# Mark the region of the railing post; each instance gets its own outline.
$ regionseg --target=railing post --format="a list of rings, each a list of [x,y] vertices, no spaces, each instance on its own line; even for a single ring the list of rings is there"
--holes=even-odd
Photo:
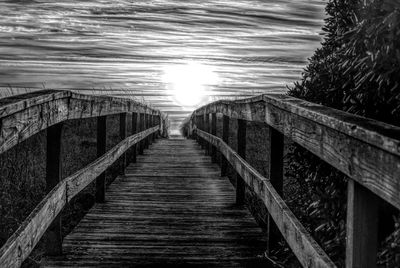
[[[216,136],[217,128],[217,115],[216,113],[212,113],[211,116],[211,134],[215,136]],[[217,150],[215,146],[211,145],[211,151],[212,163],[216,163],[217,161]]]
[[[137,128],[137,113],[133,112],[132,115],[132,135],[138,133]],[[132,162],[135,163],[137,162],[137,144],[134,144],[132,150],[133,151],[133,155]]]
[[[199,115],[197,115],[195,116],[195,120],[196,128],[199,129],[200,129],[200,119]],[[200,137],[196,131],[196,140],[198,144],[201,144],[201,140]]]
[[[151,119],[151,115],[149,114],[145,115],[147,116],[146,121],[147,124],[146,129],[150,128],[152,123]],[[152,143],[152,138],[150,134],[146,139],[147,139],[147,148],[149,148],[149,147]]]
[[[377,236],[378,230],[378,197],[361,185],[350,178],[348,184],[347,209],[346,243],[346,268],[371,268],[376,267],[376,259],[378,244],[378,240]]]
[[[127,135],[126,136],[127,129],[126,125],[127,115],[126,113],[121,113],[120,116],[120,139],[121,141],[125,139]],[[126,153],[124,153],[121,157],[122,166],[120,172],[120,174],[124,174],[125,173],[125,169],[127,165],[127,160]]]
[[[246,126],[247,124],[245,120],[239,119],[238,120],[237,141],[237,146],[238,150],[237,151],[240,157],[244,159],[246,158]],[[236,174],[236,204],[238,205],[242,205],[244,204],[245,196],[245,183],[242,177],[237,173]]]
[[[51,191],[62,179],[61,164],[61,145],[62,123],[58,123],[58,124],[51,126],[47,129],[47,141],[46,180],[46,184],[47,192]],[[46,254],[50,256],[57,256],[62,254],[62,235],[61,230],[62,226],[61,219],[61,215],[58,215],[51,224],[46,234]]]
[[[208,133],[210,133],[210,114],[206,113],[205,114],[205,124],[204,131]],[[205,153],[206,155],[210,155],[210,146],[211,144],[209,142],[205,141]]]
[[[142,130],[147,130],[149,127],[149,117],[147,113],[145,113],[144,116],[144,129]],[[148,149],[149,148],[150,140],[149,142],[149,138],[148,136],[143,140],[145,141],[144,145],[145,143],[144,149]]]
[[[151,124],[150,126],[153,127],[155,126],[155,118],[153,114],[150,115],[151,121],[150,120]],[[152,144],[155,140],[155,133],[151,134],[151,136]]]
[[[228,146],[229,144],[229,117],[225,115],[223,115],[223,120],[222,135],[222,139]],[[222,177],[227,175],[228,165],[228,163],[224,155],[221,154],[221,175]]]
[[[156,125],[156,115],[152,115],[152,127],[155,127]],[[153,141],[156,141],[157,138],[156,133],[153,133],[152,137],[153,135]]]
[[[284,135],[278,131],[271,127],[269,127],[269,146],[270,150],[269,159],[269,173],[270,181],[274,188],[281,197],[283,193],[283,165],[284,143]],[[267,251],[269,252],[271,248],[275,247],[281,238],[281,234],[278,228],[269,214],[268,216],[267,226],[268,230],[268,240]]]
[[[200,124],[201,128],[199,128],[203,131],[205,131],[205,116],[204,112],[201,116],[200,121],[201,123]],[[205,141],[202,137],[201,140],[201,148],[204,149],[205,149],[206,142]]]
[[[143,131],[144,129],[144,113],[140,113],[139,118],[139,132]],[[144,151],[144,140],[141,140],[139,143],[139,154],[142,155],[143,155]]]
[[[97,157],[99,157],[106,153],[106,135],[107,131],[106,122],[107,117],[105,116],[101,116],[97,118]],[[105,202],[105,172],[104,172],[96,178],[96,202],[102,203]]]
[[[162,129],[162,118],[160,113],[158,116],[157,114],[157,124],[159,127],[159,131],[157,132],[157,136],[161,138],[161,134],[163,130]]]

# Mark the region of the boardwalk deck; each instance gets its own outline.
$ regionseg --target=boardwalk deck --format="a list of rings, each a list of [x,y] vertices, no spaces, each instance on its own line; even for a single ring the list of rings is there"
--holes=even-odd
[[[106,203],[95,205],[73,231],[65,239],[63,243],[64,256],[46,260],[45,267],[81,267],[92,266],[101,267],[185,267],[189,266],[218,267],[256,267],[260,265],[267,268],[257,256],[263,253],[266,244],[261,230],[245,207],[235,206],[235,193],[227,178],[220,178],[218,166],[213,163],[193,140],[171,139],[156,141],[144,155],[138,157],[137,163],[128,166],[125,176],[117,179],[108,189],[106,195]]]

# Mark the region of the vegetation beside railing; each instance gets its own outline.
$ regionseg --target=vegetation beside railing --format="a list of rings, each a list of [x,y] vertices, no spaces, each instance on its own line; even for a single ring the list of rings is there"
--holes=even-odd
[[[3,246],[0,251],[0,267],[19,267],[45,233],[46,254],[61,254],[61,223],[59,213],[67,203],[72,201],[73,197],[84,190],[96,178],[96,201],[103,202],[106,182],[105,170],[109,173],[113,165],[119,175],[123,172],[127,161],[136,161],[136,153],[142,153],[156,136],[161,135],[167,136],[168,127],[167,116],[145,105],[131,100],[100,96],[90,96],[63,91],[56,91],[50,90],[14,96],[4,99],[0,99],[0,152],[6,154],[15,148],[19,150],[42,145],[30,142],[24,147],[19,146],[23,141],[37,137],[44,138],[45,157],[44,162],[46,178],[45,185],[49,191],[47,195]],[[95,127],[97,119],[97,138],[91,134],[97,144],[97,159],[86,167],[69,176],[70,172],[83,165],[74,163],[67,159],[68,165],[66,170],[62,170],[66,155],[61,155],[69,150],[72,142],[80,147],[91,140],[73,141],[66,140],[65,135],[71,135],[68,128],[63,128],[63,122],[67,120],[81,121],[86,118],[94,118]],[[123,140],[115,146],[107,140],[108,132],[115,132],[114,120],[108,121],[107,117],[113,117],[117,116],[117,140]],[[19,158],[13,157],[11,161],[24,162],[26,156],[22,153]],[[2,173],[2,180],[6,183],[8,174]],[[84,124],[85,131],[93,132],[87,128],[93,124]],[[1,172],[7,172],[8,167],[2,167]],[[135,134],[126,138],[127,133]],[[93,202],[88,199],[82,203]],[[34,167],[26,166],[27,170]],[[107,125],[112,128],[107,131]],[[110,145],[114,147],[107,151]]]
[[[309,101],[390,124],[400,126],[400,83],[399,79],[400,65],[400,9],[399,2],[394,0],[329,0],[326,7],[327,16],[323,30],[324,38],[321,47],[317,49],[305,68],[299,81],[289,88],[289,95]],[[338,263],[345,266],[345,232],[346,205],[343,201],[347,193],[346,185],[347,177],[321,161],[316,161],[315,156],[298,146],[293,146],[290,156],[292,165],[288,170],[288,175],[305,186],[292,193],[298,197],[292,204],[310,228],[324,247]],[[400,267],[400,215],[397,210],[388,205],[384,205],[379,216],[383,225],[378,239],[382,242],[378,250],[379,264],[384,267]],[[326,192],[332,193],[330,197],[326,198]]]
[[[269,128],[269,133],[265,141],[269,146],[269,151],[264,153],[269,156],[269,172],[263,176],[269,180],[277,193],[282,197],[284,172],[283,161],[285,139],[302,147],[337,170],[348,176],[347,196],[346,245],[346,267],[376,267],[376,259],[378,244],[377,236],[379,231],[378,216],[381,198],[398,209],[400,209],[400,186],[398,182],[400,171],[400,157],[399,144],[400,128],[369,119],[356,116],[326,107],[287,96],[270,94],[238,101],[219,101],[197,109],[192,115],[190,122],[184,130],[190,136],[196,135],[203,147],[214,154],[213,149],[208,147],[209,142],[222,152],[232,165],[237,174],[236,178],[237,200],[244,200],[245,184],[261,198],[284,238],[304,267],[332,267],[332,262],[328,261],[314,262],[325,260],[323,251],[318,246],[314,246],[314,241],[304,228],[296,228],[302,235],[296,235],[290,231],[292,224],[299,221],[293,217],[290,223],[283,224],[282,220],[288,212],[286,205],[279,202],[275,195],[270,196],[260,183],[266,183],[259,176],[249,175],[244,171],[250,172],[252,166],[236,165],[218,140],[215,128],[222,113],[222,140],[228,144],[229,122],[237,119],[237,153],[242,159],[246,159],[246,142],[252,142],[246,139],[246,126],[249,121],[266,123]],[[226,175],[226,166],[222,157],[221,167],[222,173]],[[304,245],[304,241],[300,237],[305,238],[312,247]],[[281,208],[274,206],[274,202],[281,203]]]

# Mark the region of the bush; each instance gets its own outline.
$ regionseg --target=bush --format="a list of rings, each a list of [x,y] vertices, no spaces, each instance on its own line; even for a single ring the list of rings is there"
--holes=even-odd
[[[293,87],[289,88],[289,95],[355,114],[375,119],[395,125],[400,125],[400,107],[399,75],[400,67],[400,12],[398,8],[398,1],[392,0],[369,1],[369,5],[364,5],[363,1],[345,0],[330,0],[325,8],[328,15],[324,25],[325,38],[321,46],[309,60],[309,64],[304,70],[301,81],[295,83]],[[339,266],[343,266],[344,254],[346,207],[346,177],[308,152],[298,146],[294,146],[289,156],[291,161],[287,171],[288,177],[299,182],[302,187],[296,190],[296,199],[288,201],[293,210],[328,254]],[[393,220],[394,232],[384,240],[378,256],[379,263],[388,267],[399,267],[399,244],[400,240],[398,220]],[[301,211],[303,207],[307,207],[307,211]]]

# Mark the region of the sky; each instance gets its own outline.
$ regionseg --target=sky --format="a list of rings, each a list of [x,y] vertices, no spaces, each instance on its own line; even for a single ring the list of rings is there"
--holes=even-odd
[[[169,114],[173,129],[177,128],[181,121],[200,105],[219,99],[236,99],[266,93],[285,93],[287,86],[299,79],[302,70],[315,49],[320,47],[325,1],[309,0],[248,0],[244,1],[208,0],[158,0],[152,1],[116,0],[70,1],[0,0],[0,97],[33,89],[71,89],[90,94],[105,94],[136,99],[147,103]]]

